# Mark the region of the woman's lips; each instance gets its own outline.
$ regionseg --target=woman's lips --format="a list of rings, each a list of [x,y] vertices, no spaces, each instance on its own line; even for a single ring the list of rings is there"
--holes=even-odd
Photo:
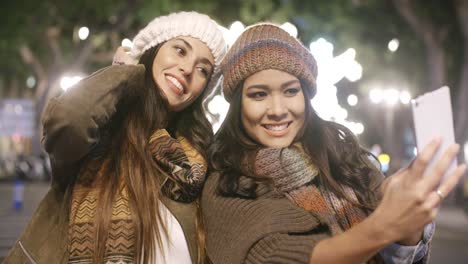
[[[179,82],[180,81],[176,78],[170,75],[166,75],[165,77],[168,84],[171,89],[172,90],[178,95],[180,96],[184,94],[185,90],[183,84]]]
[[[285,122],[287,123],[275,124],[266,124],[262,125],[265,129],[266,133],[270,135],[270,136],[279,137],[286,135],[289,132],[290,128],[290,124],[293,122]]]

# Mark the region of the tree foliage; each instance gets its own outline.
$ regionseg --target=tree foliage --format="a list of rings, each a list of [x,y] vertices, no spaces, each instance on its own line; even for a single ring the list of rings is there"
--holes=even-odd
[[[466,140],[468,128],[467,114],[457,114],[467,110],[463,103],[468,94],[466,85],[467,67],[468,39],[466,31],[467,3],[462,0],[395,0],[391,1],[371,0],[346,0],[340,1],[318,0],[311,1],[295,0],[239,0],[235,1],[205,0],[190,1],[176,0],[102,0],[98,1],[86,0],[67,1],[53,0],[34,1],[30,0],[4,1],[0,4],[3,13],[0,17],[0,52],[3,56],[0,62],[0,96],[23,96],[25,91],[33,91],[40,111],[47,97],[57,91],[57,80],[64,73],[78,70],[88,74],[99,68],[110,64],[113,53],[123,38],[131,38],[154,17],[175,11],[192,10],[208,14],[226,28],[237,19],[247,25],[262,21],[269,21],[278,23],[291,22],[297,26],[301,40],[307,45],[313,40],[324,37],[334,44],[336,55],[351,47],[357,50],[357,60],[363,65],[364,77],[357,83],[343,82],[339,84],[339,94],[344,95],[351,92],[365,94],[377,82],[407,88],[415,95],[434,89],[440,82],[451,86],[456,106],[456,120],[461,126],[457,131],[458,138]],[[82,42],[77,37],[77,31],[82,25],[90,28],[90,37]],[[394,38],[400,39],[400,49],[392,54],[387,48],[388,41]],[[38,81],[32,90],[26,88],[25,81],[29,75],[35,76]],[[365,115],[368,109],[355,113]]]

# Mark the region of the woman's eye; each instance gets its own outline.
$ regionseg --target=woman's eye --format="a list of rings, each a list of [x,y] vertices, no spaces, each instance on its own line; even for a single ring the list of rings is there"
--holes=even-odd
[[[247,95],[248,97],[256,100],[260,100],[267,96],[267,93],[262,91],[258,91],[260,92],[256,92],[248,93]]]
[[[184,56],[186,54],[186,50],[183,48],[179,46],[175,46],[174,49],[175,47],[176,52],[180,55]]]
[[[209,77],[209,73],[208,70],[203,67],[198,67],[198,69],[197,67],[198,71],[202,73],[205,78],[208,78]]]
[[[290,88],[286,90],[285,93],[288,96],[293,96],[299,93],[300,92],[300,88]]]

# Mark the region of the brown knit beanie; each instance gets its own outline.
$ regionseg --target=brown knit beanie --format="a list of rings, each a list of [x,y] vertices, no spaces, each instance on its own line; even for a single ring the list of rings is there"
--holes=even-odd
[[[227,101],[230,102],[234,91],[241,82],[253,74],[266,69],[274,69],[286,72],[297,77],[305,87],[311,91],[310,100],[316,93],[317,63],[308,49],[297,39],[276,25],[263,23],[248,27],[239,37],[228,52],[222,63],[221,68],[224,76],[223,85],[223,92]]]

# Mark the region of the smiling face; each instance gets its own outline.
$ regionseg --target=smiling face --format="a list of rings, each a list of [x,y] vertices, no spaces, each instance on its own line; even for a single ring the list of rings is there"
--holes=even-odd
[[[296,137],[301,132],[304,125],[305,115],[305,100],[301,85],[298,78],[288,73],[277,70],[270,69],[258,72],[250,76],[244,81],[242,93],[241,119],[244,128],[248,135],[258,143],[267,147],[286,147],[292,144]]]
[[[188,106],[199,97],[210,80],[214,67],[214,58],[208,46],[196,38],[188,37],[177,37],[166,42],[162,45],[154,59],[152,71],[154,80],[157,85],[166,96],[169,104],[169,109],[176,112],[182,110]]]

